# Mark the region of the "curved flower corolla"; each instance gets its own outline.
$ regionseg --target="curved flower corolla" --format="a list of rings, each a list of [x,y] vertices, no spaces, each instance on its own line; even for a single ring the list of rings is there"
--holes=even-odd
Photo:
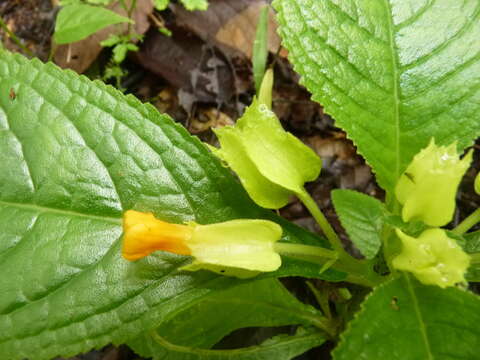
[[[419,152],[412,161],[397,183],[395,191],[397,199],[403,206],[402,217],[405,222],[413,220],[420,220],[428,225],[436,227],[443,226],[450,222],[453,216],[455,207],[455,198],[458,187],[463,176],[470,165],[472,158],[472,151],[468,152],[461,161],[457,152],[455,143],[448,146],[437,146],[432,138],[429,146]]]
[[[214,130],[219,140],[221,149],[212,148],[213,153],[230,166],[232,170],[236,172],[249,195],[259,205],[266,208],[277,209],[287,204],[291,194],[301,194],[305,192],[303,186],[305,182],[312,181],[318,177],[321,169],[321,160],[315,152],[291,134],[284,130],[275,114],[266,105],[254,100],[234,127],[228,126]]]
[[[418,280],[423,283],[429,285],[436,285],[443,288],[454,285],[466,281],[464,275],[470,264],[470,258],[454,240],[450,238],[444,230],[437,228],[425,230],[418,238],[414,238],[405,234],[400,230],[396,228],[396,232],[402,243],[402,250],[400,254],[393,259],[392,264],[394,268],[413,273]]]
[[[226,275],[244,278],[254,276],[261,272],[275,271],[281,266],[281,256],[274,250],[274,243],[279,240],[282,234],[282,229],[278,224],[265,220],[238,219],[209,225],[200,225],[192,222],[186,225],[173,224],[156,219],[152,213],[146,213],[130,210],[124,213],[124,232],[122,254],[126,260],[138,260],[158,250],[184,255],[191,255],[194,259],[192,263],[181,268],[192,271],[204,269]]]

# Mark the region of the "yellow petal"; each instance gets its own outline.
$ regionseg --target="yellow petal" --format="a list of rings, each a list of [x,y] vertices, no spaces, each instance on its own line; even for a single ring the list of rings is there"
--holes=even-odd
[[[436,285],[443,288],[453,286],[457,283],[461,283],[466,281],[464,276],[470,264],[470,258],[453,239],[449,238],[446,232],[442,228],[426,229],[418,238],[414,238],[397,229],[396,232],[402,243],[402,250],[400,254],[392,260],[392,265],[397,269],[413,273],[418,280],[423,283],[429,285]]]
[[[181,255],[189,255],[192,253],[186,243],[192,236],[193,229],[185,225],[172,224],[156,219],[152,213],[144,213],[132,210],[125,212],[123,225],[124,229],[122,256],[128,260],[136,260],[146,256],[153,252],[158,250],[171,252]]]
[[[456,143],[449,146],[437,146],[432,138],[428,147],[419,152],[412,161],[397,183],[395,192],[398,200],[403,205],[402,214],[403,221],[421,220],[426,224],[434,227],[446,225],[452,219],[456,205],[455,198],[461,179],[470,165],[472,158],[472,152],[467,153],[465,157],[460,160],[456,148]]]

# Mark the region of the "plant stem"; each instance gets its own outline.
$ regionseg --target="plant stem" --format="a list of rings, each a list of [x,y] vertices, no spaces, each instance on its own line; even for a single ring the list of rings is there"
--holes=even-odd
[[[291,243],[277,242],[274,246],[275,250],[280,254],[297,256],[316,257],[325,260],[338,259],[338,254],[334,251],[323,248],[322,247]]]
[[[319,274],[330,268],[334,269],[338,271],[347,273],[347,277],[345,281],[368,287],[373,287],[383,282],[384,278],[375,273],[372,269],[370,261],[357,260],[353,258],[345,252],[346,255],[342,255],[335,251],[316,246],[279,242],[274,245],[276,251],[282,255],[299,258],[305,261],[320,265],[319,270]]]
[[[303,192],[297,195],[310,212],[318,224],[329,241],[334,251],[330,253],[336,253],[337,261],[331,264],[332,268],[344,272],[348,273],[347,281],[361,285],[371,287],[379,284],[385,280],[373,271],[371,261],[359,260],[356,259],[346,252],[339,238],[311,196],[305,190]],[[332,257],[327,257],[323,256],[323,259],[328,259],[332,262]],[[309,257],[304,254],[304,258]]]
[[[301,192],[303,193],[298,194],[298,197],[307,208],[310,212],[320,227],[334,249],[340,254],[346,253],[342,245],[340,240],[334,230],[329,223],[311,196],[305,191]]]
[[[480,208],[476,210],[466,218],[456,227],[451,231],[457,235],[461,235],[465,233],[471,228],[479,222],[480,222]]]
[[[2,18],[1,16],[0,19],[0,26],[16,45],[20,47],[28,56],[33,57],[33,54],[21,41],[8,27]]]

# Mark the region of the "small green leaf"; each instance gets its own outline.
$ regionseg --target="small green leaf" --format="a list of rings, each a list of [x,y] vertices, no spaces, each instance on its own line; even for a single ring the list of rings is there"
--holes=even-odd
[[[100,45],[103,47],[111,47],[117,44],[122,42],[122,37],[119,36],[115,34],[111,34],[108,38],[100,42]]]
[[[184,6],[187,10],[191,11],[200,10],[207,10],[208,6],[208,1],[206,0],[180,0],[180,1]]]
[[[472,260],[471,265],[468,270],[466,277],[468,281],[480,282],[480,231],[475,231],[468,233],[464,234],[463,237],[465,240],[465,244],[464,249],[467,253],[471,254]]]
[[[387,355],[389,360],[424,359],[435,360],[469,360],[478,358],[478,340],[480,336],[480,298],[472,293],[456,288],[441,289],[435,286],[425,286],[407,276],[403,276],[378,287],[370,294],[362,305],[362,309],[341,336],[341,341],[334,353],[334,360],[371,359],[383,359]]]
[[[145,347],[146,351],[139,353],[144,357],[151,357],[155,360],[242,360],[249,360],[253,359],[260,360],[289,360],[303,353],[313,347],[321,345],[326,340],[318,332],[310,330],[310,332],[300,328],[294,336],[282,335],[269,339],[259,345],[245,348],[229,350],[211,350],[194,348],[187,346],[181,346],[173,344],[157,334],[153,335]]]
[[[273,4],[277,11],[283,45],[289,50],[289,57],[298,73],[302,76],[302,82],[314,97],[347,133],[376,173],[379,184],[392,195],[397,181],[416,153],[427,145],[433,136],[439,145],[449,145],[458,140],[459,151],[471,145],[480,133],[480,55],[478,43],[480,36],[480,5],[478,0],[446,0],[438,1],[416,0],[275,0]]]
[[[154,0],[154,6],[156,10],[161,11],[165,10],[168,6],[170,2],[170,0]]]
[[[332,193],[332,199],[335,209],[343,227],[344,227],[351,240],[364,256],[368,259],[374,258],[382,245],[381,234],[384,222],[385,210],[384,204],[374,198],[358,192],[349,190],[334,190]]]
[[[120,64],[125,59],[128,49],[126,45],[127,44],[121,43],[119,44],[117,44],[113,49],[113,59],[115,63]]]
[[[265,72],[268,54],[268,26],[269,6],[264,6],[260,12],[258,20],[255,38],[253,46],[252,57],[253,70],[255,86],[257,94],[259,93],[262,82]]]
[[[57,15],[54,39],[57,44],[64,44],[79,41],[108,26],[126,22],[133,23],[133,21],[125,17],[121,16],[110,10],[100,7],[83,4],[74,4],[63,7]]]
[[[480,231],[475,231],[473,232],[467,233],[463,235],[463,239],[464,238],[466,242],[465,247],[465,251],[468,253],[473,253],[480,252]]]

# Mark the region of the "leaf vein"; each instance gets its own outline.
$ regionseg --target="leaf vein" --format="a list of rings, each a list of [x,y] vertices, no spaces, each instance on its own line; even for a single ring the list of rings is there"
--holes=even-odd
[[[426,329],[417,298],[410,280],[408,275],[405,274],[404,277],[405,278],[408,291],[410,294],[412,301],[416,317],[418,321],[419,325],[420,332],[423,340],[424,340],[425,349],[429,360],[434,360],[433,353],[432,355],[431,347],[426,330]]]
[[[471,21],[466,21],[460,29],[447,40],[442,43],[430,52],[416,59],[411,63],[403,65],[400,67],[403,72],[410,69],[417,67],[423,64],[433,57],[439,54],[468,30],[472,25],[476,24],[476,20],[480,13],[480,3],[475,9]]]
[[[378,37],[368,29],[364,27],[361,26],[356,19],[355,19],[341,8],[340,6],[336,4],[331,0],[327,0],[327,2],[338,12],[336,13],[347,17],[351,22],[351,23],[355,24],[358,29],[364,32],[372,38],[386,45],[388,45],[388,43],[383,39]]]
[[[385,94],[390,95],[389,91],[365,75],[360,71],[356,65],[351,62],[336,48],[328,43],[326,39],[317,32],[310,32],[318,39],[320,44],[321,44],[327,49],[331,51],[341,60],[347,65],[358,75],[369,83],[373,85],[379,89]],[[308,54],[309,58],[313,61],[317,62],[317,59],[313,59],[310,55],[310,52],[304,48],[304,53]],[[298,44],[302,44],[303,49],[303,43],[297,40]],[[298,8],[297,4],[297,9],[302,13],[302,9]],[[296,36],[298,40],[298,35],[296,35]]]
[[[456,99],[452,102],[448,104],[448,107],[443,107],[427,118],[426,122],[419,123],[417,126],[403,131],[404,134],[415,132],[428,126],[435,120],[440,116],[445,113],[446,108],[452,109],[452,107],[470,98],[477,93],[478,90],[480,90],[480,82],[474,86],[463,95]]]
[[[433,6],[436,2],[436,0],[428,0],[428,2],[409,18],[400,23],[396,25],[395,24],[395,29],[397,32],[401,30],[403,28],[414,23]]]

